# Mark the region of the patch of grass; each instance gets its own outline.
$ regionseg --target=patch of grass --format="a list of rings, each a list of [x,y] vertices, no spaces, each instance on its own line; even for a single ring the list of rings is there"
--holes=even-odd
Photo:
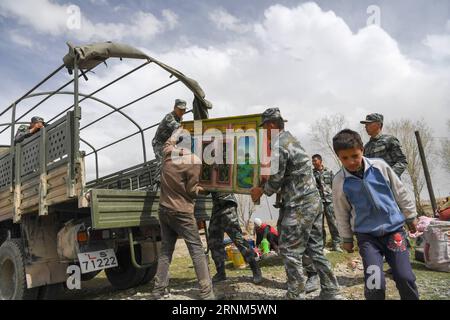
[[[413,270],[416,277],[416,283],[418,287],[421,300],[450,300],[450,274],[445,272],[441,272],[432,270],[427,268],[423,262],[417,261],[414,258],[414,249],[411,249],[410,259]]]
[[[447,273],[434,271],[427,269],[423,263],[414,260],[414,253],[411,249],[411,264],[416,277],[420,295],[422,300],[450,300],[450,275]],[[171,263],[170,270],[171,285],[186,287],[196,286],[196,277],[191,258],[187,256],[175,257]],[[264,259],[259,262],[263,275],[267,279],[285,279],[285,270],[281,257],[272,257],[268,259]],[[330,252],[326,256],[334,268],[338,265],[342,264],[346,265],[354,259],[360,258],[357,248],[353,253],[348,253]],[[348,282],[346,286],[347,294],[352,297],[358,299],[364,299],[363,294],[363,287],[362,283],[363,271],[361,270],[357,277],[353,280]],[[252,273],[249,267],[242,269],[238,269],[234,268],[232,262],[227,262],[226,267],[228,277],[233,278],[251,277]],[[387,280],[386,299],[399,299],[398,292],[393,281]],[[216,271],[211,257],[209,260],[210,274],[214,275]],[[388,265],[385,263],[384,269],[388,270]]]
[[[333,267],[333,268],[337,266],[336,265],[344,263],[346,264],[350,262],[354,259],[359,258],[359,254],[357,250],[352,253],[343,253],[332,251],[330,253],[326,254],[327,259],[329,260]]]

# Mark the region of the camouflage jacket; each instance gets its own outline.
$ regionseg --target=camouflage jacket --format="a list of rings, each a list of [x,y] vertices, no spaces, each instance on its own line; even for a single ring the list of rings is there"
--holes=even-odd
[[[318,189],[323,202],[326,203],[332,203],[333,200],[332,195],[332,181],[334,176],[332,171],[324,167],[323,168],[322,170],[313,169],[313,172],[317,186]]]
[[[296,138],[286,131],[282,131],[274,143],[274,148],[272,151],[272,165],[276,165],[275,157],[278,157],[278,169],[276,173],[271,175],[268,180],[264,185],[264,193],[269,196],[277,192],[281,194],[282,200],[281,208],[284,215],[282,225],[290,225],[296,223],[296,210],[290,210],[296,208],[306,211],[313,202],[320,202],[320,198],[313,175],[310,158],[305,151]]]
[[[211,212],[216,213],[225,208],[229,208],[231,206],[236,206],[238,205],[237,200],[234,194],[228,193],[216,192],[212,192],[211,194],[213,202],[213,208]]]
[[[400,177],[405,170],[407,166],[407,161],[405,156],[401,148],[399,140],[395,137],[390,135],[381,134],[374,138],[371,138],[364,148],[364,156],[368,158],[381,158],[390,165],[396,174]]]
[[[14,143],[20,143],[25,139],[33,135],[33,133],[30,133],[29,130],[29,126],[27,125],[20,125],[16,132],[14,140]]]
[[[152,142],[153,149],[157,160],[161,160],[162,156],[162,149],[166,141],[170,138],[174,131],[180,127],[181,119],[174,113],[176,112],[171,112],[166,115],[160,123],[158,127]]]

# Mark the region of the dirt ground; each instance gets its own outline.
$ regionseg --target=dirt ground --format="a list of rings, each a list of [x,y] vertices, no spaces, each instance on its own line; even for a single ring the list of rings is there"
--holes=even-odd
[[[264,281],[258,285],[251,283],[251,272],[249,268],[241,269],[235,269],[230,261],[227,265],[227,280],[214,286],[215,293],[219,299],[234,300],[276,300],[283,299],[286,291],[286,276],[281,258],[276,256],[260,260]],[[150,298],[153,285],[152,281],[146,285],[123,291],[114,290],[108,282],[103,272],[92,280],[82,283],[82,289],[75,291],[66,291],[61,297],[62,299],[117,300],[145,300]],[[363,292],[363,277],[362,264],[357,252],[351,254],[326,251],[326,255],[332,264],[336,276],[341,287],[341,293],[347,300],[357,300],[364,299]],[[197,284],[192,264],[184,242],[178,240],[170,272],[171,277],[170,286],[171,294],[169,299],[174,300],[198,299]],[[450,274],[428,270],[423,263],[415,261],[412,257],[411,261],[416,276],[421,299],[442,300],[450,300]],[[386,299],[400,299],[394,281],[388,275]],[[319,292],[317,291],[307,295],[307,299],[317,299]],[[210,265],[211,275],[215,272],[213,263],[210,258]],[[385,265],[385,271],[389,267]]]

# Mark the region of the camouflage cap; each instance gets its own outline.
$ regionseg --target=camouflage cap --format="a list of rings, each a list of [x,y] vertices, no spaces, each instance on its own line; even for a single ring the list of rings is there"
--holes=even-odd
[[[175,100],[175,104],[174,106],[180,109],[186,110],[184,109],[186,109],[186,105],[187,105],[186,101],[181,99],[177,99]]]
[[[384,118],[382,114],[377,113],[374,113],[367,115],[365,120],[359,122],[362,124],[366,124],[369,123],[378,122],[383,123]]]
[[[31,118],[31,123],[41,122],[45,123],[44,119],[43,118],[38,116],[35,116]]]
[[[281,116],[281,114],[279,108],[269,108],[265,110],[262,115],[262,123],[259,125],[261,126],[266,122],[268,121],[281,120],[285,122],[287,122],[287,120],[284,120]]]

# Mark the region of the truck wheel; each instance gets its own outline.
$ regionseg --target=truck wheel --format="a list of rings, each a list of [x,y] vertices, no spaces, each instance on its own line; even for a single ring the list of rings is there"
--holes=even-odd
[[[25,267],[25,257],[22,243],[20,239],[10,239],[12,240],[7,240],[0,246],[0,300],[32,300],[37,299],[39,288],[27,289]]]
[[[119,248],[116,254],[118,262],[118,267],[106,269],[105,272],[108,279],[112,286],[120,290],[128,289],[139,285],[142,281],[145,275],[146,269],[138,269],[133,266],[131,262],[131,257],[128,245]],[[135,246],[136,257],[137,261],[140,261],[140,246]]]
[[[155,277],[157,270],[158,263],[156,262],[150,267],[146,269],[145,270],[145,274],[143,279],[141,283],[139,283],[143,285],[148,283]]]

